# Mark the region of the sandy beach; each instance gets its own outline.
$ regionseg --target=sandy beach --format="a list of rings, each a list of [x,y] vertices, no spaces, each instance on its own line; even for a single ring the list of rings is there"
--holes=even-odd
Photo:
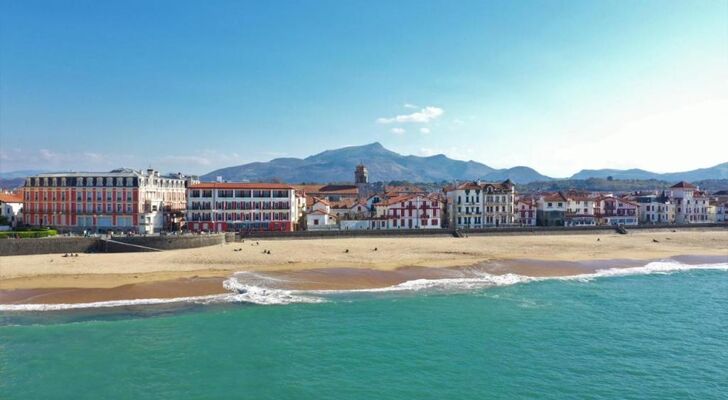
[[[355,288],[385,286],[411,279],[461,276],[469,267],[495,274],[515,273],[530,276],[560,276],[588,272],[597,268],[641,265],[644,261],[685,255],[707,256],[728,262],[728,230],[664,230],[623,235],[615,234],[472,236],[465,238],[436,237],[362,238],[295,240],[253,240],[203,248],[150,253],[82,254],[73,258],[60,255],[13,256],[0,258],[0,304],[21,302],[40,303],[74,302],[151,297],[174,297],[203,295],[223,292],[222,281],[236,272],[246,271],[261,273],[269,277],[285,277],[291,288]]]

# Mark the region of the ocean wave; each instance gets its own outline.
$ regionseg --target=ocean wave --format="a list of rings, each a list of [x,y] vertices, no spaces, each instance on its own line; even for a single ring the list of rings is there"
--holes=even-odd
[[[242,284],[233,278],[223,281],[223,287],[232,293],[226,293],[213,295],[169,298],[156,298],[121,300],[79,303],[43,304],[0,304],[0,311],[56,311],[80,309],[144,306],[181,303],[200,304],[245,303],[264,305],[284,305],[294,303],[314,303],[326,301],[320,298],[294,294],[292,291],[266,288]]]
[[[663,260],[649,263],[639,267],[599,269],[592,273],[562,276],[540,277],[533,277],[509,273],[507,274],[497,275],[484,272],[473,272],[476,276],[468,278],[419,279],[407,281],[391,286],[379,288],[344,290],[315,290],[307,292],[321,295],[349,293],[405,292],[410,291],[463,291],[481,289],[500,286],[507,286],[538,281],[555,280],[588,282],[595,279],[613,277],[637,275],[664,274],[695,270],[711,270],[728,271],[728,263],[704,264],[694,265],[686,264],[673,260]]]
[[[595,279],[636,275],[665,274],[695,270],[713,270],[728,271],[728,262],[724,263],[690,265],[669,259],[650,263],[639,267],[603,269],[590,273],[566,276],[544,277],[532,277],[509,273],[501,275],[496,275],[483,272],[475,272],[476,276],[469,278],[419,279],[407,281],[391,286],[379,288],[344,290],[294,290],[274,289],[242,283],[238,278],[250,274],[238,273],[223,282],[223,286],[229,293],[203,296],[168,298],[157,298],[107,301],[84,303],[60,304],[0,304],[0,311],[54,311],[78,309],[154,305],[180,303],[208,304],[223,303],[246,303],[262,305],[283,305],[295,303],[318,303],[327,301],[326,295],[353,293],[441,291],[463,291],[549,280],[557,280],[589,282]],[[261,280],[268,278],[260,275]]]
[[[709,270],[728,271],[728,263],[701,264],[691,265],[668,259],[666,260],[651,262],[643,266],[626,268],[611,268],[598,270],[594,273],[560,277],[554,279],[571,280],[579,280],[588,281],[598,278],[615,277],[635,275],[666,274],[696,270]]]
[[[0,304],[0,311],[55,311],[79,309],[92,308],[109,308],[114,307],[137,306],[166,304],[179,303],[193,303],[210,304],[229,296],[228,294],[221,294],[219,295],[199,296],[171,298],[157,298],[117,300],[81,303],[38,304]]]

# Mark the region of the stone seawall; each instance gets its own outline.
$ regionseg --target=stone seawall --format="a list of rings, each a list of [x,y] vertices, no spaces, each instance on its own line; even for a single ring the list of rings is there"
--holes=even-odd
[[[344,230],[280,232],[246,232],[237,236],[237,240],[244,239],[306,239],[329,238],[376,237],[434,236],[464,236],[471,235],[476,236],[499,235],[554,235],[611,233],[615,231],[615,227],[607,226],[561,227],[505,227],[455,231],[450,229],[390,230]],[[625,227],[627,231],[652,231],[706,229],[728,229],[728,224],[691,224],[689,225],[649,225],[629,226]]]
[[[194,248],[224,244],[226,234],[211,234],[209,235],[157,236],[113,237],[108,241],[100,238],[86,237],[56,237],[32,239],[0,239],[0,256],[30,255],[62,253],[121,252],[155,251]]]
[[[0,239],[0,256],[25,255],[43,254],[64,253],[80,253],[97,252],[99,248],[99,241],[97,238],[75,237],[49,237],[46,238],[8,239]]]
[[[126,237],[112,236],[113,241],[151,248],[159,250],[169,250],[194,248],[225,244],[225,234],[206,234],[208,235],[158,236],[136,236]]]

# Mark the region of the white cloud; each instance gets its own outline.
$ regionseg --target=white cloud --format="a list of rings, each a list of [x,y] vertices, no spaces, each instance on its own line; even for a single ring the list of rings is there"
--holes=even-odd
[[[420,111],[409,114],[399,115],[389,118],[382,117],[377,119],[376,122],[381,124],[402,123],[428,123],[433,120],[438,118],[444,114],[444,109],[432,106],[424,107]]]
[[[431,133],[431,132],[430,128],[429,128],[424,127],[419,129],[420,133],[424,134],[428,134]]]
[[[406,131],[406,130],[402,128],[396,127],[397,128],[393,128],[389,131],[392,131],[390,132],[396,135],[402,135],[407,132]]]
[[[453,124],[458,125],[464,125],[465,123],[466,122],[461,119],[457,118],[453,120]]]
[[[415,109],[420,108],[417,105],[409,103],[406,103],[402,105],[404,106],[402,107],[410,109]]]

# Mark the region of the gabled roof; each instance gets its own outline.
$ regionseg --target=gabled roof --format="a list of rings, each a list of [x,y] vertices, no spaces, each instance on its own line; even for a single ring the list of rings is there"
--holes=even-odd
[[[353,203],[350,208],[355,208],[353,207],[361,206],[365,208],[367,207],[367,202],[365,201],[360,201]]]
[[[331,184],[325,185],[315,184],[311,185],[307,184],[308,185],[292,185],[295,189],[301,190],[307,193],[314,193],[324,195],[330,194],[343,195],[349,194],[354,195],[358,194],[358,188],[354,185],[335,185]]]
[[[520,198],[516,203],[516,204],[521,203],[526,204],[530,206],[535,206],[536,201],[532,198]]]
[[[349,198],[345,198],[338,201],[334,202],[331,203],[331,208],[338,209],[342,209],[344,208],[349,209],[356,201],[353,199]]]
[[[0,193],[0,202],[5,203],[23,203],[23,198],[21,194],[17,193]]]
[[[685,181],[682,181],[670,187],[672,188],[691,189],[696,189],[698,188],[694,185]]]
[[[547,193],[542,195],[544,201],[560,201],[565,202],[568,200],[567,199],[562,193],[558,192],[556,193]]]
[[[336,217],[334,214],[328,213],[324,211],[319,210],[315,210],[310,212],[309,211],[308,215],[327,215],[333,218],[337,218]]]
[[[330,204],[328,200],[313,196],[311,196],[307,198],[310,198],[311,200],[311,205],[318,203],[321,203],[325,205],[330,206]]]
[[[391,186],[385,186],[385,192],[390,193],[425,193],[426,191],[418,186],[412,185],[395,185]]]
[[[387,199],[377,204],[378,205],[388,206],[394,204],[403,202],[408,200],[411,198],[416,197],[416,195],[402,195],[398,196],[394,196]]]

